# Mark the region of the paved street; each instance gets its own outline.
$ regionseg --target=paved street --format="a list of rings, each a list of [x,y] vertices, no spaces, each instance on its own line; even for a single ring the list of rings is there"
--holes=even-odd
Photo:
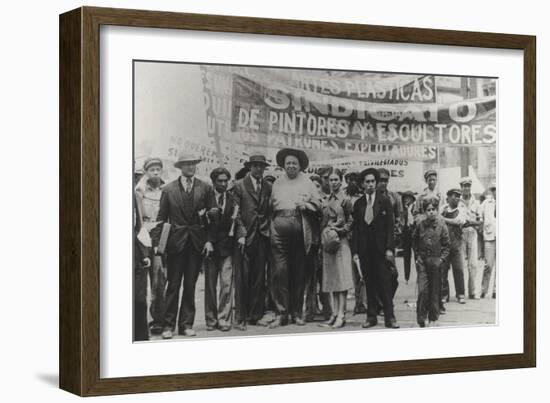
[[[233,329],[227,332],[216,331],[206,331],[204,319],[204,276],[200,275],[197,285],[196,300],[197,311],[194,329],[198,332],[196,337],[238,337],[247,336],[298,333],[332,332],[339,331],[362,331],[369,332],[379,330],[392,331],[385,328],[383,318],[379,318],[379,323],[376,327],[369,329],[362,329],[361,325],[365,320],[365,314],[357,315],[352,314],[355,303],[352,294],[347,297],[348,314],[346,316],[346,326],[337,330],[318,326],[324,320],[319,316],[315,322],[309,322],[304,326],[290,325],[273,329],[257,326],[249,326],[245,332]],[[491,298],[476,300],[467,300],[465,304],[458,304],[454,296],[454,286],[452,273],[450,270],[449,278],[451,293],[451,301],[446,305],[447,313],[440,316],[437,327],[492,324],[496,322],[496,300]],[[399,273],[399,286],[394,301],[396,319],[402,329],[417,327],[416,320],[416,274],[413,266],[411,273],[411,278],[407,285],[404,280],[403,267],[403,259],[398,257],[397,262]],[[481,284],[481,270],[479,270],[477,284]],[[152,336],[151,340],[159,340],[161,336]],[[184,337],[175,335],[174,339]]]

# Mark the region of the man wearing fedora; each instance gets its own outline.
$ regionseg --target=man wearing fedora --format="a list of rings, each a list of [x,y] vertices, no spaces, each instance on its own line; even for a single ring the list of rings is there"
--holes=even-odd
[[[181,170],[181,176],[163,188],[160,203],[160,208],[157,220],[161,223],[170,223],[171,227],[166,247],[167,269],[166,308],[164,319],[164,329],[162,333],[163,338],[171,338],[177,322],[179,335],[196,336],[193,328],[195,313],[195,286],[200,270],[203,254],[208,257],[213,251],[212,241],[207,241],[207,233],[204,223],[204,213],[214,207],[214,194],[211,186],[195,177],[196,167],[201,159],[189,154],[181,154],[174,165]],[[183,279],[183,291],[179,305],[179,296]],[[157,235],[155,242],[159,244]]]
[[[476,282],[479,263],[478,246],[478,232],[477,228],[481,223],[479,216],[479,203],[471,192],[472,180],[468,177],[464,177],[460,179],[460,183],[462,194],[461,199],[461,203],[464,209],[466,221],[462,228],[463,236],[463,253],[467,270],[464,272],[468,274],[468,298],[473,299],[478,299],[476,292]]]
[[[164,182],[161,178],[163,163],[160,158],[153,157],[145,160],[143,168],[145,173],[136,186],[135,191],[137,203],[139,204],[142,215],[143,226],[151,233],[152,238],[155,231],[158,231],[157,220],[158,213],[160,206],[160,199]],[[152,334],[160,334],[163,330],[164,316],[165,306],[164,295],[166,284],[166,273],[163,264],[162,257],[154,253],[153,249],[151,249],[150,257],[152,264],[149,274],[151,293],[150,312],[152,320],[149,326]]]
[[[303,317],[303,305],[305,286],[305,260],[312,247],[313,239],[312,225],[311,220],[316,219],[321,210],[321,202],[319,193],[313,182],[303,172],[310,162],[304,151],[286,148],[279,151],[276,156],[277,164],[284,169],[285,173],[274,183],[271,196],[271,205],[273,213],[273,219],[271,223],[271,243],[273,258],[273,263],[271,277],[271,292],[277,316],[270,326],[275,327],[287,325],[289,318],[299,326],[306,324]]]
[[[445,308],[444,303],[449,301],[450,292],[449,288],[448,275],[449,269],[452,268],[455,287],[456,297],[460,304],[465,304],[465,290],[463,262],[463,237],[462,228],[466,221],[464,210],[459,204],[462,193],[460,189],[454,188],[447,191],[447,203],[440,214],[447,225],[450,239],[450,250],[449,257],[443,265],[443,270],[441,278],[442,282],[441,287],[441,303],[440,312],[445,312]]]
[[[367,316],[363,328],[369,328],[377,325],[377,316],[378,310],[377,295],[381,299],[384,311],[385,326],[394,329],[399,328],[394,315],[393,302],[392,270],[389,264],[394,258],[394,219],[393,208],[389,198],[376,190],[379,180],[379,172],[374,168],[368,168],[361,172],[360,178],[364,188],[365,194],[355,202],[353,209],[352,240],[352,252],[354,260],[359,260],[367,289]]]
[[[232,190],[235,202],[239,207],[240,217],[244,226],[246,240],[240,263],[236,264],[236,282],[235,289],[236,311],[236,327],[242,330],[246,329],[246,323],[254,324],[267,325],[262,319],[265,311],[266,281],[266,268],[269,257],[269,239],[270,235],[269,228],[270,221],[269,216],[269,201],[271,194],[272,184],[263,177],[265,169],[269,164],[264,155],[251,155],[245,165],[248,172],[243,178],[236,181]]]
[[[423,191],[417,198],[412,211],[415,219],[415,223],[422,221],[425,217],[423,209],[423,200],[428,197],[430,198],[434,197],[438,199],[441,207],[442,203],[442,199],[441,195],[437,189],[438,173],[432,169],[428,169],[424,174],[424,178],[426,182],[427,186]]]

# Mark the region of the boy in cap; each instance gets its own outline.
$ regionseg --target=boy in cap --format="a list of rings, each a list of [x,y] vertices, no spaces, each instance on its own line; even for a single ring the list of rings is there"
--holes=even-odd
[[[450,241],[450,250],[449,259],[443,267],[442,275],[441,296],[441,304],[440,311],[445,313],[444,302],[449,302],[449,296],[450,292],[449,288],[448,275],[449,269],[452,267],[453,276],[455,285],[456,297],[460,304],[465,304],[465,290],[463,266],[463,244],[462,227],[466,221],[463,209],[459,208],[459,203],[461,195],[461,189],[450,189],[447,193],[447,198],[448,204],[444,206],[443,210],[441,214],[444,221],[447,225],[449,231]]]
[[[153,236],[154,232],[160,230],[157,226],[157,218],[160,206],[160,199],[164,182],[161,178],[163,168],[163,164],[161,158],[153,157],[145,160],[143,167],[144,174],[136,186],[135,190],[136,198],[138,204],[141,212],[143,225]],[[166,284],[166,273],[163,266],[162,257],[154,253],[152,248],[149,257],[152,263],[150,271],[148,270],[151,289],[151,299],[149,311],[153,320],[149,324],[151,334],[160,334],[163,329],[163,319],[165,307],[164,292]]]
[[[412,237],[412,241],[416,259],[417,279],[418,289],[417,312],[417,322],[421,328],[426,326],[426,317],[429,319],[430,325],[439,319],[441,275],[441,271],[450,253],[450,242],[448,229],[442,218],[440,218],[438,213],[439,205],[439,200],[434,197],[423,198],[423,209],[427,218],[422,219],[415,228]]]
[[[442,198],[440,193],[436,190],[438,176],[437,171],[430,169],[425,172],[424,176],[427,186],[423,191],[418,197],[412,211],[415,218],[415,222],[418,222],[424,218],[423,213],[423,199],[429,197],[436,197],[441,202]]]

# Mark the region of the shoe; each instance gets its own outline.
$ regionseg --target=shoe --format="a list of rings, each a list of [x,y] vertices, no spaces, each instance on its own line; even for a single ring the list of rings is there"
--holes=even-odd
[[[218,326],[216,325],[207,325],[206,328],[207,331],[211,331],[215,330]]]
[[[486,297],[486,293],[484,292],[483,291],[480,295],[480,298],[483,299]]]
[[[151,335],[158,335],[162,334],[163,330],[163,327],[159,325],[151,325],[150,327],[150,331]]]
[[[496,299],[496,292],[493,292],[492,297],[494,299]]]
[[[458,297],[458,303],[461,304],[465,304],[466,302],[465,298],[463,297]]]
[[[395,322],[397,321],[393,320],[385,324],[385,327],[388,328],[394,329],[398,329],[401,327]]]
[[[336,320],[336,316],[331,316],[327,321],[323,322],[318,325],[320,327],[331,327],[334,323]]]
[[[358,306],[356,305],[354,309],[353,315],[361,314],[365,314],[366,312],[366,310],[364,306],[360,305]]]
[[[231,328],[231,326],[227,325],[223,325],[219,327],[220,331],[225,332],[229,331]]]
[[[172,339],[173,337],[173,333],[171,329],[167,328],[163,330],[161,335],[163,339]]]
[[[282,326],[286,326],[288,323],[288,317],[278,316],[267,326],[271,329],[273,329]]]
[[[191,328],[186,328],[184,329],[179,331],[179,334],[188,337],[192,337],[196,336],[196,332]]]
[[[332,326],[330,326],[334,329],[336,329],[344,327],[346,322],[344,317],[338,316],[336,319],[336,320]]]
[[[445,306],[441,305],[439,309],[440,314],[442,315],[446,314],[446,310]]]
[[[373,327],[377,325],[377,322],[375,321],[370,321],[368,320],[362,324],[362,328],[366,328],[365,329]]]
[[[425,328],[426,326],[426,322],[424,321],[422,322],[420,322],[418,323],[420,328]]]
[[[248,323],[249,324],[253,326],[257,326],[258,324],[258,320],[252,319],[253,320],[249,320]]]
[[[247,330],[247,326],[245,322],[239,322],[235,324],[234,323],[234,328],[241,331],[245,331]]]
[[[268,327],[270,323],[271,323],[277,318],[269,316],[266,315],[256,322],[257,326],[259,326]]]
[[[298,317],[294,318],[294,323],[299,326],[303,326],[307,323],[302,319],[303,318]]]

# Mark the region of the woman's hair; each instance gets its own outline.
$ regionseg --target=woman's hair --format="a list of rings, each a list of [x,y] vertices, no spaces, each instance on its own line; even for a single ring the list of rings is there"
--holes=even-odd
[[[320,176],[316,174],[313,174],[309,176],[309,178],[312,182],[316,182],[322,185],[321,177]]]

